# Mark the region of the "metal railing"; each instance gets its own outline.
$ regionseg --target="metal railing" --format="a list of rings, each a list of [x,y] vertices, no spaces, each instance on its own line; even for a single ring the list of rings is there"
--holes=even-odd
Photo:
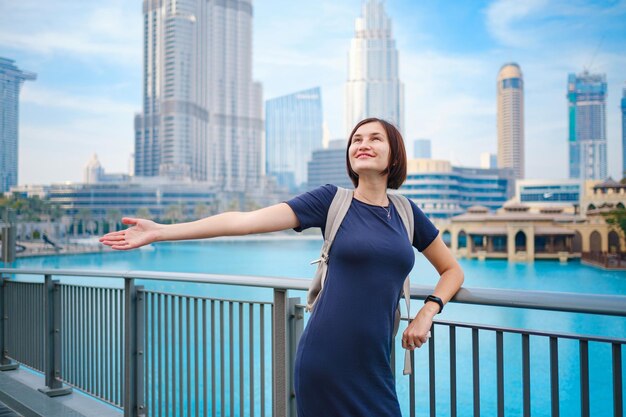
[[[581,257],[582,261],[608,269],[626,269],[626,254],[622,253],[594,252],[583,252]]]
[[[289,290],[306,290],[310,281],[300,279],[145,272],[111,272],[76,270],[0,269],[3,276],[0,285],[0,369],[10,369],[17,362],[46,374],[46,387],[41,390],[49,395],[61,395],[76,387],[124,410],[124,416],[296,416],[292,380],[296,346],[304,325],[304,311],[299,298],[289,298]],[[498,416],[505,416],[506,383],[504,358],[509,349],[521,349],[522,399],[520,415],[531,416],[531,368],[536,365],[531,358],[531,348],[546,339],[549,347],[547,366],[550,377],[550,416],[560,416],[559,362],[563,360],[558,347],[573,339],[578,346],[579,366],[580,416],[590,416],[590,343],[610,346],[612,376],[610,381],[614,416],[623,416],[622,352],[626,339],[577,335],[435,320],[427,350],[427,383],[416,380],[416,371],[409,378],[408,400],[410,417],[417,415],[417,403],[426,401],[429,416],[447,414],[456,417],[460,408],[471,407],[473,416],[480,416],[485,372],[480,360],[486,349],[495,354],[496,408]],[[453,301],[458,303],[595,314],[626,317],[626,297],[510,290],[461,289]],[[272,301],[252,301],[170,293],[136,286],[136,279],[270,288],[274,292]],[[123,279],[124,288],[95,287],[64,283],[52,279],[52,275]],[[471,359],[471,402],[459,401],[459,357]],[[9,274],[44,276],[43,282],[32,283],[8,279]],[[433,290],[429,287],[412,286],[412,298],[422,299]],[[448,383],[439,383],[440,367],[449,372]],[[469,344],[461,342],[461,332],[470,332]]]

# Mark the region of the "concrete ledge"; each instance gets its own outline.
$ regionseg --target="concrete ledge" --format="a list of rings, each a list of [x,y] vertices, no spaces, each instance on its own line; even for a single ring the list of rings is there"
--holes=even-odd
[[[91,416],[114,417],[120,417],[124,414],[122,410],[98,400],[75,389],[68,395],[57,397],[50,397],[37,390],[45,387],[44,375],[21,367],[18,370],[0,372],[0,400],[8,406],[25,417],[87,417]]]

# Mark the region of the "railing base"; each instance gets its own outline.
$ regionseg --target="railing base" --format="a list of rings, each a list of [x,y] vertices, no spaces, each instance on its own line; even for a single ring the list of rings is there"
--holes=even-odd
[[[71,387],[51,388],[46,387],[44,388],[38,388],[38,392],[39,391],[45,394],[49,397],[54,397],[66,395],[67,395],[73,392]]]
[[[13,362],[15,363],[11,363],[0,365],[0,371],[9,371],[18,369],[19,365],[19,363]]]

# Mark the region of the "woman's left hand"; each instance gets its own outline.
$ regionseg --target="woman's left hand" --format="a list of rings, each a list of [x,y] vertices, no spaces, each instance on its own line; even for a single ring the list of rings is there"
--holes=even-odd
[[[434,312],[430,304],[434,303],[428,303],[421,309],[402,334],[402,346],[404,349],[413,350],[420,347],[427,342],[430,337],[430,330],[432,326],[433,318],[437,311],[435,308]]]

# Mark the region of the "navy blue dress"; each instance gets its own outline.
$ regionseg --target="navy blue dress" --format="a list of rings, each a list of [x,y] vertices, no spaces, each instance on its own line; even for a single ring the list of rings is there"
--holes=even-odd
[[[390,360],[395,311],[399,301],[403,283],[414,264],[413,246],[422,251],[436,238],[438,231],[418,207],[412,203],[415,222],[414,242],[410,242],[400,216],[391,204],[388,208],[392,216],[389,220],[385,208],[353,200],[337,233],[329,255],[328,273],[325,284],[298,345],[295,365],[294,386],[299,417],[401,417]],[[299,220],[300,226],[295,230],[300,231],[310,227],[321,227],[323,232],[329,207],[337,189],[334,185],[326,185],[287,201]]]

